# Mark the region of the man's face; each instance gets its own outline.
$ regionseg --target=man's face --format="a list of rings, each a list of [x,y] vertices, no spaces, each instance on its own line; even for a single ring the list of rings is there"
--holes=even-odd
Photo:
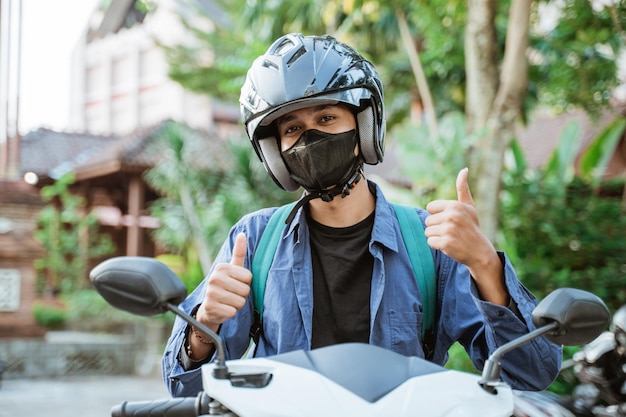
[[[277,120],[277,128],[281,146],[281,151],[284,151],[291,147],[306,130],[315,129],[327,133],[333,134],[346,132],[356,128],[356,123],[355,116],[349,108],[343,105],[326,105],[314,106],[292,111],[284,115]]]

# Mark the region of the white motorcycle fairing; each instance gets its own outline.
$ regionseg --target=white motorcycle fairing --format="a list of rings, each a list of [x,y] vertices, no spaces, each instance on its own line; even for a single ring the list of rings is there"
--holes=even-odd
[[[502,355],[542,336],[559,345],[570,346],[588,343],[604,331],[610,319],[610,312],[602,300],[594,294],[572,288],[559,288],[549,294],[533,309],[532,318],[535,329],[497,348],[486,360],[482,376],[450,370],[416,357],[406,357],[382,348],[366,344],[343,344],[307,351],[296,351],[265,358],[233,360],[227,364],[224,344],[220,336],[179,307],[187,295],[187,289],[180,279],[163,263],[144,257],[123,256],[106,260],[90,271],[90,280],[100,295],[112,306],[137,315],[152,316],[171,311],[199,331],[214,343],[216,351],[213,363],[202,366],[203,389],[194,397],[181,397],[155,401],[123,402],[111,410],[112,417],[195,417],[209,415],[235,417],[375,416],[380,417],[421,416],[425,417],[456,416],[509,417],[515,411],[512,390],[500,379]]]
[[[365,344],[349,343],[308,351],[297,351],[272,357],[227,361],[230,376],[241,375],[241,380],[217,379],[213,377],[213,364],[204,365],[202,369],[204,391],[240,417],[321,416],[430,416],[460,416],[507,417],[513,415],[513,401],[511,389],[504,383],[497,385],[495,394],[490,393],[478,384],[481,376],[462,372],[450,370],[417,357],[406,357],[376,346]],[[270,379],[267,385],[259,388],[250,386],[258,379]]]

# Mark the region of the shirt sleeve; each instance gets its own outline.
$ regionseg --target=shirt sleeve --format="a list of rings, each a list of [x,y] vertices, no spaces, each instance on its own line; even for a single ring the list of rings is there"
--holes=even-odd
[[[473,279],[470,285],[470,291],[477,307],[484,317],[484,337],[482,341],[477,337],[472,342],[486,343],[487,352],[475,346],[469,352],[474,362],[481,369],[489,354],[499,347],[535,329],[532,320],[532,313],[538,302],[534,295],[519,281],[509,260],[503,253],[498,252],[503,263],[505,282],[511,298],[510,306],[501,306],[480,299]],[[558,375],[562,358],[561,347],[542,337],[525,344],[502,357],[502,379],[516,389],[529,390],[541,390],[547,388]]]
[[[184,339],[178,354],[178,360],[184,370],[187,371],[198,369],[202,365],[211,361],[213,355],[209,355],[205,358],[198,360],[193,360],[188,354],[188,349],[190,333],[190,327],[189,324],[186,328],[184,333],[185,335]]]
[[[176,397],[187,396],[194,396],[202,390],[201,365],[209,361],[195,365],[185,352],[185,348],[187,341],[187,323],[178,316],[174,323],[171,334],[166,346],[164,354],[162,358],[162,376],[166,386],[172,396]],[[190,313],[194,306],[198,304],[194,291],[180,306],[182,310]],[[203,293],[203,288],[202,284],[197,291]]]

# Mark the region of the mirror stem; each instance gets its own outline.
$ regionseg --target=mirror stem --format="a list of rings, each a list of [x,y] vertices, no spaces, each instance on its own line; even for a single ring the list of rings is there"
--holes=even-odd
[[[213,376],[217,379],[228,379],[228,369],[225,363],[225,356],[224,349],[219,336],[210,329],[182,310],[177,306],[170,303],[165,303],[166,308],[182,318],[189,324],[193,326],[201,333],[212,341],[216,349],[216,357],[214,362],[215,366],[213,372]]]
[[[501,367],[501,359],[503,355],[510,351],[515,349],[524,344],[560,327],[557,321],[545,325],[523,336],[501,346],[494,351],[486,362],[483,371],[479,384],[489,392],[496,393],[495,384],[499,383]]]

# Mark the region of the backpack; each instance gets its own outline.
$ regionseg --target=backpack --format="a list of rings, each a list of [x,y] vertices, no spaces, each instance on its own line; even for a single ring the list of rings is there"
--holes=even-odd
[[[415,209],[408,206],[392,203],[399,223],[404,243],[407,249],[419,289],[422,295],[423,311],[422,336],[423,342],[427,339],[429,334],[433,334],[436,299],[436,278],[433,258],[425,236],[422,223]],[[251,269],[253,275],[252,284],[253,298],[255,306],[255,323],[251,334],[256,343],[261,328],[260,324],[263,313],[263,301],[267,276],[285,225],[285,220],[297,202],[280,206],[271,217],[261,237],[253,258]]]

